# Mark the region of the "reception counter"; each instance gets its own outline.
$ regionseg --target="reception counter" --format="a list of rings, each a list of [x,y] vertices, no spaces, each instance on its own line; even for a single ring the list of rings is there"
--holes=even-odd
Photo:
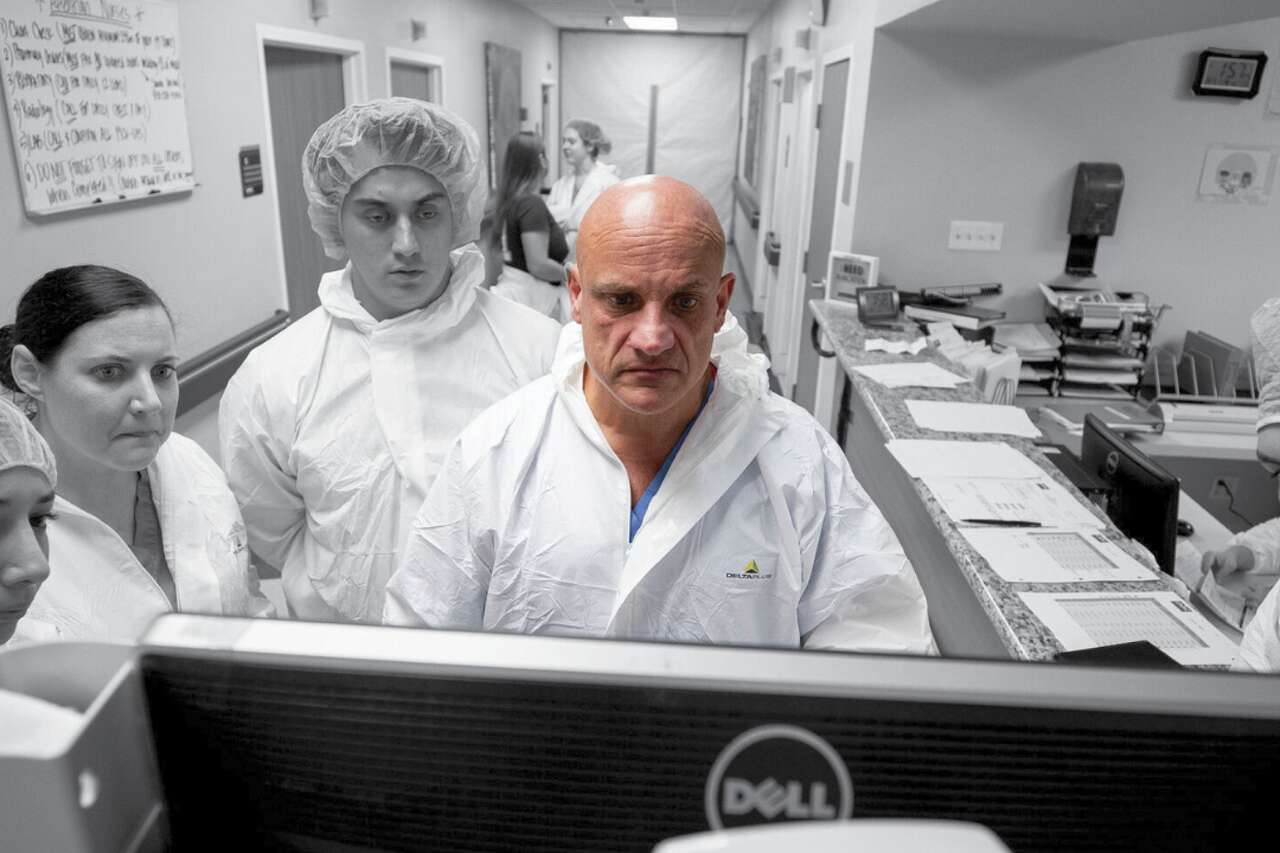
[[[830,300],[812,300],[810,306],[829,347],[848,378],[839,433],[854,472],[892,525],[916,570],[929,601],[931,624],[942,654],[949,656],[1050,660],[1062,647],[1017,595],[1021,592],[1092,592],[1173,590],[1174,581],[1154,568],[1149,554],[1120,533],[1097,506],[1085,499],[1032,441],[1018,437],[941,432],[917,427],[905,404],[905,399],[969,402],[982,402],[969,382],[952,389],[918,388],[888,388],[853,371],[853,367],[909,360],[932,361],[955,372],[962,372],[931,347],[914,356],[865,351],[866,338],[911,339],[919,334],[867,329],[859,322],[854,304]],[[1057,584],[1009,583],[995,573],[969,543],[923,483],[907,474],[884,446],[889,440],[922,439],[1005,441],[1041,467],[1106,524],[1105,535],[1152,570],[1157,582],[1108,582]]]

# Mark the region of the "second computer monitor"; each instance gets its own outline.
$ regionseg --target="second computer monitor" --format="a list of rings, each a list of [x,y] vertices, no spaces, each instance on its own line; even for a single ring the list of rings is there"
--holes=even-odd
[[[1146,455],[1105,425],[1100,419],[1090,414],[1085,417],[1081,455],[1081,461],[1086,469],[1107,483],[1110,488],[1107,501],[1107,514],[1124,534],[1140,542],[1151,551],[1163,571],[1172,575],[1174,568],[1176,543],[1179,481]]]

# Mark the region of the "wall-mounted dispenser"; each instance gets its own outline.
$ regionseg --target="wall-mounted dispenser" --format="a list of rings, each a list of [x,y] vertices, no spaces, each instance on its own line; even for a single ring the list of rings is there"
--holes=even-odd
[[[1114,234],[1124,185],[1123,171],[1118,164],[1080,162],[1077,169],[1068,226],[1070,239],[1065,268],[1066,274],[1078,277],[1092,277],[1099,236],[1110,236]]]

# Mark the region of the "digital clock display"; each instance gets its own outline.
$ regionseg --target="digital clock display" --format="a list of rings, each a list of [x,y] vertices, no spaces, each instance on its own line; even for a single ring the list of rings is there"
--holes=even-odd
[[[1257,60],[1218,56],[1207,57],[1201,81],[1201,86],[1245,92],[1252,90],[1258,66]]]

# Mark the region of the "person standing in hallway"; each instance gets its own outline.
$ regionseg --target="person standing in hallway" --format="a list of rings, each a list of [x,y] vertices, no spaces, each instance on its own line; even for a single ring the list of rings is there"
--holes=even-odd
[[[49,572],[48,522],[51,518],[57,480],[56,462],[52,452],[25,414],[15,406],[0,401],[0,647],[13,636],[18,623],[27,612]]]
[[[1266,301],[1251,318],[1252,353],[1260,389],[1257,450],[1258,461],[1274,477],[1280,477],[1280,297]],[[1203,568],[1221,577],[1236,572],[1280,573],[1280,518],[1273,518],[1233,536],[1224,548],[1206,553],[1203,558]],[[1275,583],[1262,601],[1246,629],[1241,646],[1241,665],[1255,671],[1280,672],[1280,583]]]
[[[136,277],[109,267],[86,265],[54,269],[37,280],[20,298],[15,323],[3,330],[3,382],[33,414],[33,423],[52,449],[61,479],[47,529],[51,572],[14,635],[19,640],[65,639],[126,642],[135,641],[157,615],[172,611],[243,616],[271,616],[275,609],[260,592],[257,575],[250,562],[244,523],[221,470],[196,443],[172,431],[178,401],[177,356],[172,319],[157,293]]]
[[[575,119],[566,123],[562,137],[561,151],[570,169],[569,173],[562,175],[552,186],[548,204],[551,214],[562,228],[569,246],[569,261],[574,260],[577,235],[584,215],[598,196],[607,188],[619,182],[616,167],[600,162],[598,158],[612,150],[612,144],[596,123],[583,119]]]
[[[747,352],[746,335],[727,312],[735,276],[723,273],[725,238],[712,206],[691,186],[669,178],[645,177],[621,183],[602,194],[583,220],[580,258],[568,279],[575,322],[565,326],[552,373],[495,405],[460,434],[416,520],[400,567],[388,586],[384,620],[397,625],[708,643],[915,653],[936,653],[923,590],[893,531],[852,473],[842,450],[808,412],[768,390],[767,358]]]
[[[564,287],[565,269],[568,248],[563,231],[550,214],[538,190],[547,168],[544,148],[538,136],[525,130],[511,137],[506,149],[487,240],[505,244],[511,263],[505,264],[493,290],[509,299],[521,303],[557,320],[568,320],[568,301]]]
[[[483,161],[476,133],[467,123],[437,105],[404,97],[348,106],[317,129],[305,151],[302,165],[311,223],[330,257],[347,261],[345,268],[325,274],[319,285],[321,306],[252,352],[229,384],[219,408],[220,441],[228,478],[244,512],[251,545],[258,556],[279,569],[290,612],[308,620],[379,621],[385,585],[395,567],[406,534],[451,441],[480,411],[548,371],[559,332],[558,323],[483,289],[484,258],[477,244],[486,193]]]

